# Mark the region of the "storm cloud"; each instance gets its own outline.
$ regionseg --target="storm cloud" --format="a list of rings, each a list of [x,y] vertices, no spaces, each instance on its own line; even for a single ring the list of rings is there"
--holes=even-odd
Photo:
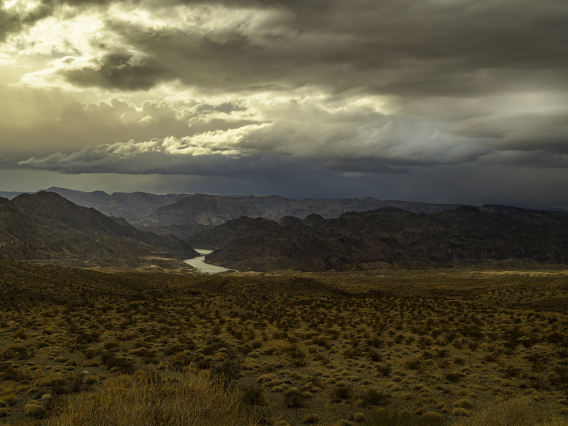
[[[349,188],[359,195],[459,202],[499,198],[522,205],[549,203],[568,205],[568,196],[553,192],[568,182],[568,4],[563,0],[379,0],[301,0],[235,0],[227,1],[155,0],[121,1],[103,0],[0,1],[0,94],[10,105],[0,107],[0,168],[20,171],[41,170],[64,174],[188,176],[222,180],[226,188],[242,188],[242,182],[265,182],[264,192],[281,191],[293,196],[302,179],[315,189],[309,195],[318,196],[326,182],[333,182],[339,196],[348,196]],[[493,180],[494,189],[488,190],[484,178],[498,169],[510,176],[531,176],[535,184],[517,188],[506,178]],[[454,187],[456,176],[469,181],[461,183],[464,194]],[[422,188],[427,181],[436,187]]]

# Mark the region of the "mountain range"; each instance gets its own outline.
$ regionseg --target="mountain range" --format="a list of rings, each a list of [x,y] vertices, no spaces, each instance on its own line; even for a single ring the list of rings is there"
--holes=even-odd
[[[189,269],[182,261],[199,255],[191,246],[172,235],[164,236],[138,230],[123,220],[115,220],[94,209],[80,206],[53,192],[39,192],[35,194],[21,194],[10,200],[0,197],[0,258],[85,267],[106,267],[124,269]]]
[[[159,234],[171,234],[181,238],[186,238],[212,227],[243,216],[264,218],[274,220],[287,216],[303,218],[313,213],[318,214],[325,218],[335,218],[346,212],[353,211],[361,212],[384,207],[395,207],[418,213],[433,213],[457,208],[462,205],[450,204],[434,204],[414,202],[383,200],[372,198],[316,199],[292,199],[278,196],[187,194],[178,194],[158,195],[142,192],[108,194],[102,191],[84,192],[55,187],[51,187],[44,191],[54,192],[81,206],[94,208],[110,217],[121,217],[137,228]]]
[[[102,191],[85,192],[56,187],[52,187],[43,191],[57,193],[77,205],[85,207],[91,207],[110,217],[121,218],[140,230],[163,234],[171,234],[183,239],[231,220],[245,216],[253,218],[259,217],[271,220],[278,220],[289,215],[302,219],[311,214],[317,214],[325,219],[336,218],[347,212],[363,212],[388,207],[395,207],[409,212],[430,214],[460,208],[463,204],[440,204],[377,199],[372,197],[362,198],[322,199],[294,199],[277,196],[190,194],[175,194],[159,195],[143,192],[124,193],[118,192],[108,194]],[[476,207],[484,211],[491,209],[501,212],[508,211],[535,211],[505,206],[489,206],[485,205]],[[0,192],[0,196],[10,199],[22,193],[16,192]],[[558,210],[559,215],[566,213]],[[555,211],[546,210],[547,214]]]
[[[293,217],[287,217],[274,221],[258,218],[239,218],[197,234],[186,240],[189,244],[215,250],[205,258],[206,262],[243,271],[264,271],[289,269],[307,271],[354,270],[383,268],[387,265],[399,265],[409,267],[422,267],[475,266],[499,263],[509,265],[568,264],[568,213],[539,211],[497,206],[484,206],[480,208],[465,207],[428,214],[411,212],[396,208],[383,208],[361,213],[357,212],[346,213],[335,219],[328,219],[312,214],[303,220]]]
[[[188,194],[155,195],[141,192],[105,194],[102,190],[89,193],[58,188],[33,194],[18,194],[10,200],[0,197],[0,258],[5,258],[74,266],[146,269],[173,269],[188,268],[182,261],[199,255],[192,247],[215,250],[205,258],[208,263],[244,271],[263,271],[291,269],[305,271],[356,270],[374,269],[395,265],[410,267],[470,266],[503,264],[522,265],[568,264],[568,213],[558,211],[534,210],[498,205],[471,206],[378,200],[373,198],[328,200],[318,199],[297,200],[275,196]]]

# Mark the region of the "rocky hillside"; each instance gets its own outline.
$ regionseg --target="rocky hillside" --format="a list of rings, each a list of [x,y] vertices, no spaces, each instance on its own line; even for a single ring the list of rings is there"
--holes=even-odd
[[[324,218],[335,218],[348,211],[356,211],[361,212],[383,207],[394,206],[408,211],[430,213],[461,207],[459,205],[445,204],[434,204],[392,201],[385,201],[372,198],[358,199],[306,199],[300,200],[274,196],[224,196],[204,194],[194,194],[177,197],[171,204],[159,208],[146,218],[134,223],[137,227],[145,227],[159,233],[165,233],[170,232],[181,238],[188,238],[200,231],[195,225],[212,227],[243,216],[273,220],[278,220],[286,216],[304,219],[311,214],[316,214]]]
[[[137,228],[140,230],[146,232],[151,232],[160,235],[173,235],[181,239],[186,239],[200,232],[205,231],[212,228],[214,225],[204,225],[200,224],[186,223],[187,224],[177,225],[153,226],[144,226]]]
[[[140,268],[145,266],[169,269],[186,267],[181,260],[199,255],[187,244],[172,236],[162,236],[140,231],[129,225],[123,225],[93,209],[78,206],[57,194],[48,192],[41,192],[36,194],[21,194],[12,200],[0,199],[0,258],[89,267]]]
[[[171,234],[183,239],[189,238],[198,233],[231,220],[246,216],[253,218],[259,217],[270,220],[278,220],[287,216],[303,219],[313,213],[324,219],[336,218],[347,212],[361,212],[390,207],[395,207],[409,212],[431,214],[463,207],[457,204],[440,204],[387,200],[372,198],[316,199],[293,199],[277,196],[189,194],[178,194],[158,195],[142,192],[108,194],[102,191],[85,192],[53,187],[45,191],[56,193],[81,206],[94,208],[108,216],[121,217],[139,229],[163,235]],[[533,220],[532,210],[504,206],[484,205],[477,208],[483,211],[514,215],[523,220]],[[541,224],[543,218],[550,224],[555,223],[559,226],[565,226],[561,219],[566,212],[554,211],[544,211],[535,223]],[[12,198],[20,193],[4,193],[6,198]]]
[[[187,238],[206,229],[243,216],[260,217],[271,220],[277,220],[287,216],[296,217],[302,219],[311,214],[317,214],[325,218],[335,218],[346,212],[353,211],[361,212],[384,207],[397,207],[407,211],[431,213],[457,208],[461,205],[447,204],[433,204],[413,202],[381,200],[373,198],[319,199],[293,199],[277,196],[234,195],[230,196],[203,194],[178,194],[158,195],[142,192],[108,194],[102,191],[86,192],[53,187],[44,191],[57,193],[80,206],[93,208],[108,216],[122,218],[142,230],[160,234],[171,234],[181,238]],[[5,193],[6,198],[13,198],[21,193]]]
[[[276,196],[224,196],[204,194],[194,194],[179,197],[171,204],[158,209],[142,222],[147,225],[181,225],[187,223],[192,223],[206,225],[216,225],[244,216],[277,220],[287,216],[296,217],[302,219],[311,214],[317,214],[325,218],[335,218],[346,212],[353,211],[362,212],[384,207],[397,207],[401,209],[418,213],[432,213],[459,208],[461,205],[447,204],[434,204],[394,201],[385,201],[372,198],[358,199],[292,199]]]
[[[327,219],[332,218],[336,218],[347,212],[353,211],[361,212],[388,207],[394,207],[417,213],[432,213],[459,208],[462,205],[454,204],[438,204],[388,200],[382,200],[371,197],[363,198],[321,199],[292,199],[276,196],[234,196],[235,199],[252,203],[263,209],[263,213],[262,217],[273,220],[277,220],[283,217],[288,216],[304,218],[310,214],[317,214]]]
[[[9,200],[23,193],[23,192],[5,191],[0,191],[0,198],[5,198]]]
[[[255,222],[245,218],[233,221],[192,237],[191,241],[198,241],[204,249],[222,246],[206,257],[206,262],[243,271],[250,270],[261,271],[291,269],[306,271],[318,271],[374,268],[384,264],[414,266],[469,266],[483,263],[516,259],[531,263],[568,264],[568,239],[563,231],[568,223],[568,214],[558,216],[553,224],[546,215],[539,223],[539,211],[505,214],[468,207],[462,208],[429,214],[408,212],[397,208],[384,208],[362,213],[350,212],[335,219],[321,219],[300,221],[287,219],[279,222],[261,221]]]
[[[175,194],[159,195],[142,192],[124,193],[116,192],[112,194],[108,194],[102,191],[87,192],[71,190],[63,188],[51,187],[44,192],[54,192],[66,198],[79,206],[90,207],[94,208],[107,216],[122,217],[131,223],[144,219],[158,208],[168,205],[174,201],[180,194]]]
[[[204,194],[195,194],[193,195],[179,197],[171,204],[158,209],[150,215],[143,221],[144,225],[153,226],[160,226],[190,224],[213,225],[219,225],[231,219],[244,216],[253,217],[257,217],[262,216],[263,210],[251,202],[239,200],[226,196],[220,196]]]
[[[198,233],[184,240],[189,244],[195,247],[212,250],[221,248],[234,240],[246,237],[265,237],[284,238],[289,237],[299,232],[308,230],[313,226],[322,224],[326,220],[317,214],[313,214],[302,220],[291,216],[287,216],[277,221],[273,221],[262,218],[253,218],[245,217],[230,220],[223,224],[207,230]]]

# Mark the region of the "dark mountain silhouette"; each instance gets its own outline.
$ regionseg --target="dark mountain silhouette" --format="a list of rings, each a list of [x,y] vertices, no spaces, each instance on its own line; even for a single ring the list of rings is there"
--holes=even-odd
[[[460,207],[461,205],[416,203],[412,202],[385,201],[372,198],[358,199],[307,199],[299,200],[276,196],[226,196],[203,194],[193,194],[178,197],[171,204],[159,208],[146,218],[133,223],[137,226],[147,227],[156,233],[165,233],[170,232],[181,238],[188,238],[201,231],[196,225],[211,227],[235,219],[245,216],[256,218],[260,217],[271,220],[279,220],[286,217],[303,219],[313,214],[312,220],[337,217],[348,211],[366,211],[382,207],[395,206],[411,211],[432,213]],[[293,224],[293,219],[287,219],[289,225]]]
[[[22,211],[36,217],[63,223],[73,229],[82,231],[89,230],[95,232],[103,233],[117,237],[127,238],[139,241],[170,252],[182,259],[188,259],[199,255],[186,243],[171,235],[164,236],[141,231],[131,226],[121,224],[92,208],[78,206],[58,194],[49,192],[40,192],[36,194],[22,194],[12,200],[12,204]]]
[[[0,257],[9,259],[39,261],[77,266],[104,266],[120,268],[135,268],[149,265],[178,268],[185,267],[181,260],[199,255],[190,246],[173,236],[162,236],[140,231],[129,225],[125,226],[91,208],[80,207],[55,193],[40,192],[36,194],[21,194],[10,201],[0,198]]]
[[[0,198],[5,198],[9,200],[25,192],[6,191],[0,191]]]
[[[150,215],[142,222],[148,226],[160,226],[190,224],[211,225],[218,225],[231,219],[244,216],[253,217],[257,217],[262,216],[263,211],[256,205],[247,201],[243,201],[227,196],[220,196],[204,194],[195,194],[193,195],[178,197],[172,204],[159,208]]]
[[[285,216],[291,216],[300,218],[304,218],[311,214],[317,214],[327,219],[332,218],[336,218],[347,212],[353,211],[361,212],[388,207],[396,207],[407,211],[411,211],[417,213],[433,213],[451,209],[455,209],[461,206],[460,204],[438,204],[415,202],[387,200],[382,200],[371,197],[363,198],[319,199],[293,199],[277,196],[247,196],[240,195],[232,197],[238,200],[250,202],[262,208],[264,211],[263,217],[273,220],[277,220]]]
[[[137,228],[140,230],[146,232],[152,232],[159,235],[173,235],[181,239],[185,239],[190,237],[200,232],[210,229],[214,227],[213,225],[191,224],[184,224],[182,225],[151,226],[144,226]]]
[[[319,220],[320,224],[306,225],[307,220],[298,222],[288,219],[277,222],[263,221],[252,221],[244,218],[236,220],[191,237],[190,241],[199,241],[202,248],[217,248],[214,252],[205,257],[207,262],[243,271],[248,270],[263,271],[285,269],[315,271],[370,268],[382,263],[411,266],[448,266],[455,265],[470,266],[483,263],[513,259],[550,264],[566,264],[568,260],[568,240],[563,232],[568,214],[553,212],[554,221],[544,214],[544,219],[539,222],[539,211],[499,213],[468,207],[461,208],[430,214],[414,213],[395,208],[384,208],[361,213],[349,212],[335,219]],[[238,230],[232,238],[230,230]]]
[[[86,192],[66,189],[64,188],[52,187],[45,190],[47,192],[54,192],[66,198],[75,204],[81,206],[94,208],[107,216],[122,217],[131,223],[138,221],[145,218],[160,207],[170,204],[175,199],[181,194],[175,194],[159,195],[142,192],[125,193],[117,192],[110,194],[102,191]]]
[[[486,212],[500,213],[505,215],[512,216],[525,223],[535,226],[535,227],[548,230],[556,234],[568,237],[568,213],[559,211],[549,210],[540,210],[526,209],[515,207],[496,205],[484,205],[478,208]]]
[[[346,212],[363,212],[381,208],[394,207],[410,212],[431,214],[454,209],[464,206],[459,204],[439,204],[376,199],[371,197],[363,198],[323,199],[293,199],[277,196],[234,195],[184,194],[158,195],[142,192],[108,194],[102,191],[85,192],[53,187],[47,192],[56,192],[79,206],[92,207],[108,216],[121,217],[131,224],[142,230],[164,235],[171,234],[184,239],[232,219],[237,219],[243,216],[260,217],[271,220],[279,220],[287,216],[303,219],[312,216],[311,220],[304,223],[311,227],[322,219],[337,218]],[[568,228],[564,219],[566,212],[549,210],[536,210],[494,205],[484,205],[476,208],[483,211],[504,214],[517,217],[521,221],[540,226],[556,225],[560,233],[568,234]],[[20,193],[5,193],[8,199]]]
[[[118,217],[110,216],[109,218],[116,222],[117,223],[123,226],[130,227],[134,228],[126,219],[122,217]]]
[[[304,224],[310,227],[321,225],[325,220],[323,217],[317,214],[313,213],[313,214],[308,215],[303,221]]]
[[[220,248],[232,241],[245,237],[263,237],[267,236],[280,237],[288,236],[277,222],[262,218],[258,218],[240,217],[242,218],[230,220],[223,224],[199,233],[183,241],[194,247],[206,249],[215,249]]]
[[[284,238],[268,237],[246,237],[234,240],[221,249],[216,250],[205,258],[208,263],[219,265],[234,265],[230,267],[242,271],[258,271],[263,272],[275,270],[323,271],[340,268],[343,264],[363,263],[372,262],[376,260],[369,251],[369,247],[364,241],[342,236],[328,238],[300,232]]]

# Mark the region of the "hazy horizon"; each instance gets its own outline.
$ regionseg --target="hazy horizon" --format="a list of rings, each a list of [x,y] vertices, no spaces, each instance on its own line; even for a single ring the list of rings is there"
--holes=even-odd
[[[33,194],[42,191],[47,191],[52,188],[57,189],[61,189],[87,193],[98,192],[103,192],[109,196],[115,194],[139,192],[148,193],[156,195],[192,195],[199,194],[223,196],[275,196],[293,199],[321,199],[321,197],[287,197],[281,194],[269,193],[263,194],[241,193],[227,193],[223,194],[219,193],[185,192],[176,193],[166,192],[130,191],[120,191],[108,192],[99,190],[91,191],[82,191],[69,188],[57,187],[51,187],[47,188],[43,188],[33,191],[2,191],[0,187],[0,198],[11,192],[12,196],[7,198],[11,199],[20,194],[26,193]],[[482,202],[474,204],[470,203],[440,202],[433,202],[408,199],[396,199],[381,199],[384,201],[392,201],[437,204],[461,204],[473,206],[492,205],[501,205],[520,208],[568,211],[568,209],[561,206],[545,205],[541,206],[537,205],[521,204],[488,203]],[[352,199],[377,198],[372,196],[365,197],[330,197],[324,199]]]

